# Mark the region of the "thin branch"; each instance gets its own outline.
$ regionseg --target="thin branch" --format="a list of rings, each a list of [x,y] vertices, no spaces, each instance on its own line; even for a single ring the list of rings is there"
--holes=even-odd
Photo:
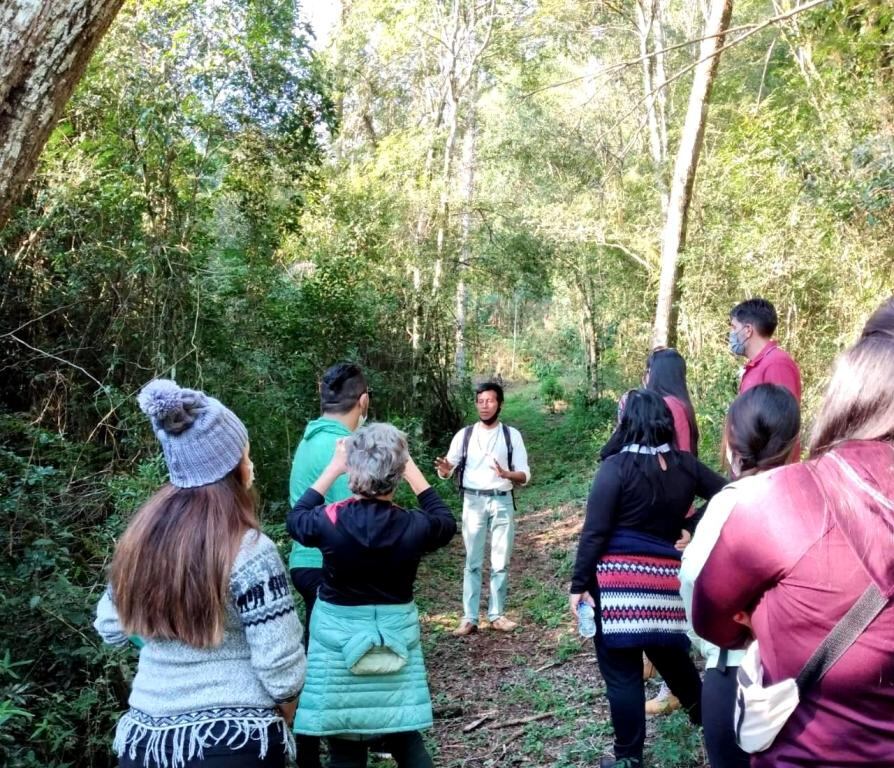
[[[579,76],[555,83],[543,86],[521,95],[519,99],[524,99],[544,91],[585,80],[598,78],[639,63],[652,57],[721,36],[748,30],[747,34],[735,40],[731,45],[738,43],[755,33],[775,23],[786,20],[794,16],[824,3],[828,4],[829,0],[813,0],[803,5],[759,23],[752,23],[730,28],[723,32],[691,39],[646,53],[640,56],[611,65],[591,74]],[[672,82],[673,77],[649,95],[653,95],[665,85]],[[718,53],[725,49],[721,48]]]
[[[619,117],[617,121],[595,139],[596,144],[602,142],[608,135],[612,131],[631,115],[645,102],[661,90],[665,88],[701,64],[715,57],[776,22],[792,16],[796,13],[805,11],[822,3],[828,2],[828,0],[812,0],[811,2],[797,8],[792,11],[770,19],[753,28],[729,43],[725,44],[716,50],[684,67],[666,80],[649,93],[636,101],[630,109]],[[716,37],[721,35],[712,35],[707,38]]]
[[[10,332],[10,333],[3,335],[10,338],[31,350],[38,353],[43,356],[50,358],[81,371],[85,375],[97,384],[100,388],[104,388],[104,384],[82,367],[61,357],[45,351],[31,345]]]
[[[62,310],[67,309],[75,305],[74,302],[63,306],[56,307],[35,318],[28,321],[11,331],[0,335],[0,339],[11,336],[32,324],[35,323],[48,316]]]
[[[492,724],[488,727],[495,729],[521,725],[556,716],[554,712],[549,712],[520,718]]]

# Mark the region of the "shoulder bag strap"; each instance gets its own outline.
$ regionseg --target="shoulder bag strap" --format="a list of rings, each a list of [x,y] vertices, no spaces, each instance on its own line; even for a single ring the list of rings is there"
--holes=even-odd
[[[889,602],[880,591],[874,582],[871,582],[859,599],[833,628],[803,667],[796,680],[800,696],[810,687],[818,682],[865,630]],[[833,450],[828,455],[846,481],[850,482],[883,506],[891,508],[891,502],[880,495],[877,490],[867,485],[847,462]]]
[[[462,444],[461,457],[455,475],[461,498],[464,494],[463,479],[465,468],[467,462],[468,450],[474,425],[470,425],[464,429]]]
[[[818,682],[866,629],[889,601],[880,591],[873,581],[860,598],[833,628],[803,667],[796,680],[800,697],[811,686]]]

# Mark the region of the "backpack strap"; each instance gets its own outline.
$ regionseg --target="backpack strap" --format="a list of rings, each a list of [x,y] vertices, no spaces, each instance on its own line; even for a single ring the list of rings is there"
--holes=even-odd
[[[513,450],[510,429],[505,423],[501,424],[507,451],[507,462],[509,471],[514,471],[513,460]],[[517,512],[517,506],[514,483],[511,490],[511,494],[513,505],[513,510]]]
[[[507,455],[508,471],[514,471],[513,462],[513,448],[511,438],[510,428],[505,424],[501,424],[505,442],[507,449]]]
[[[820,680],[865,630],[889,602],[880,591],[873,581],[860,598],[833,628],[803,667],[796,680],[800,696],[803,697],[805,691]]]
[[[468,450],[474,425],[470,425],[465,428],[463,432],[461,455],[460,460],[457,466],[454,474],[459,492],[461,500],[464,498],[464,493],[463,480],[465,468],[467,462]]]

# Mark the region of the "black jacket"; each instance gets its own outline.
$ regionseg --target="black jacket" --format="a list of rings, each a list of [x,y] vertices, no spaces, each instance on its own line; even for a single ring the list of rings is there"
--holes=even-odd
[[[693,531],[698,517],[686,518],[696,496],[708,500],[728,482],[724,477],[714,472],[687,452],[673,450],[666,454],[667,471],[657,469],[657,457],[627,453],[612,455],[603,462],[593,482],[587,502],[586,516],[580,539],[571,588],[572,594],[594,589],[596,564],[605,551],[612,533],[618,528],[626,528],[649,534],[674,544],[679,538],[683,528]],[[646,462],[656,462],[645,471]]]
[[[390,502],[372,499],[352,498],[326,506],[323,497],[310,487],[297,502],[287,521],[289,534],[302,545],[320,548],[323,554],[323,581],[318,596],[327,602],[339,605],[401,604],[412,601],[417,569],[422,556],[447,544],[456,533],[456,520],[433,488],[429,488],[417,497],[422,510],[405,510]]]

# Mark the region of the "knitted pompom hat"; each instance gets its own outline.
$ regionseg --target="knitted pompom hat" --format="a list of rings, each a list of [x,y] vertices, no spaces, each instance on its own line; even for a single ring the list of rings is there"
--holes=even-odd
[[[157,379],[146,385],[137,397],[140,407],[149,417],[155,434],[161,444],[172,484],[183,489],[211,484],[223,478],[238,465],[248,442],[248,433],[240,419],[220,402],[200,391],[181,388],[173,380]]]

